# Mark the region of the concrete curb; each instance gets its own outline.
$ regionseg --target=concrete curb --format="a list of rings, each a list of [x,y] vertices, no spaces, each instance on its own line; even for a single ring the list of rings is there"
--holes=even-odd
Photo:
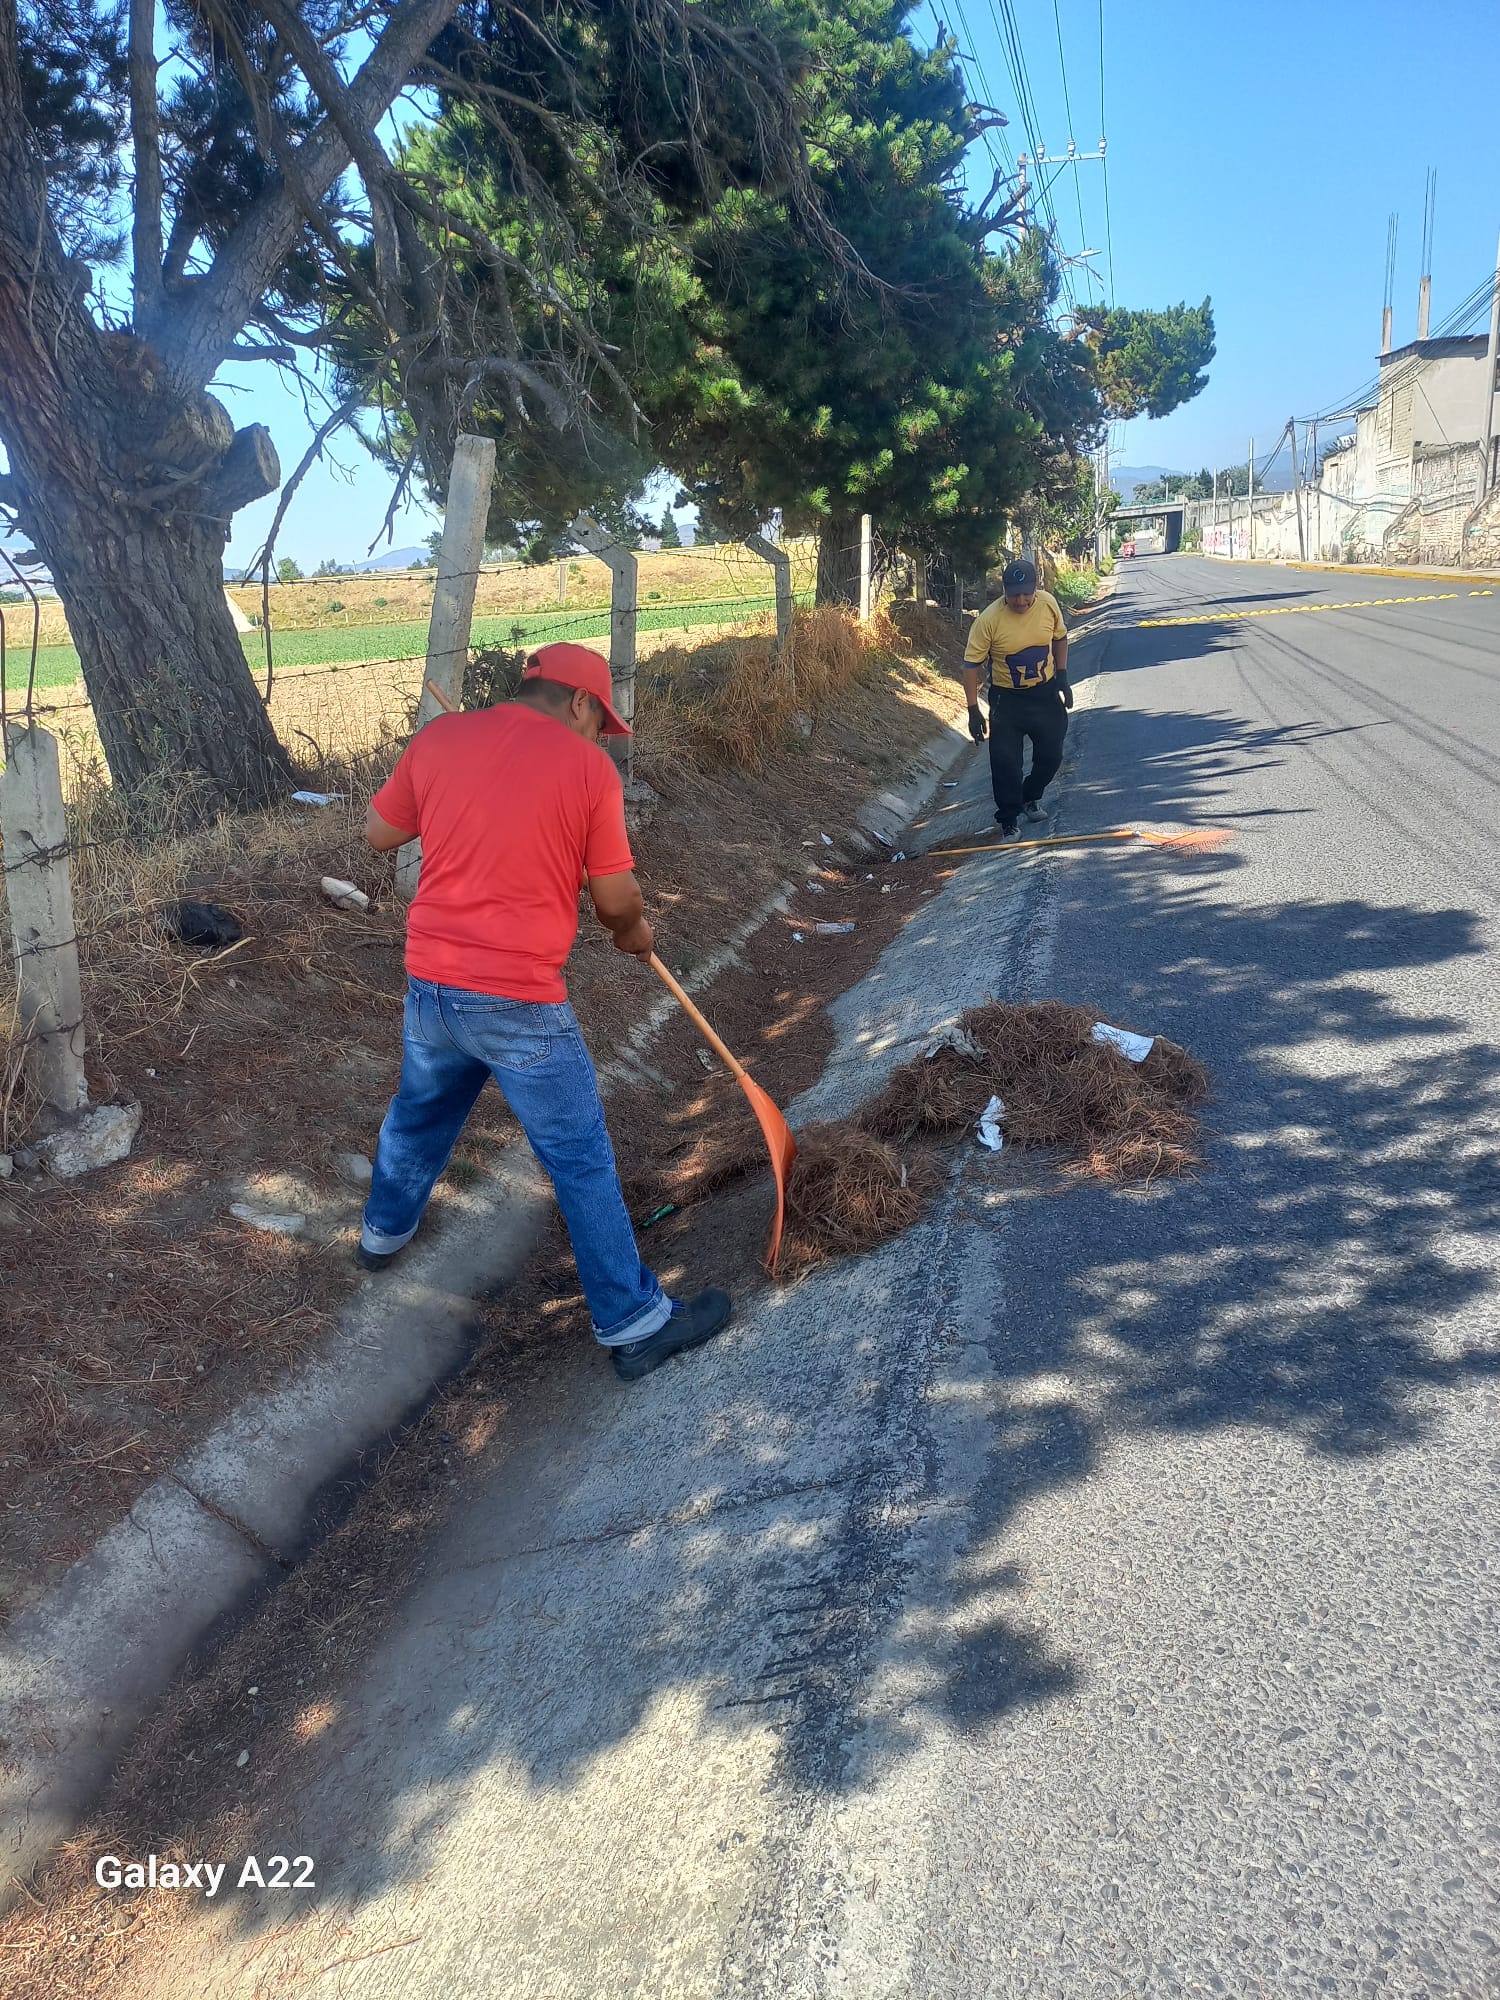
[[[0,1914],[18,1898],[17,1880],[47,1861],[97,1794],[125,1743],[214,1625],[288,1570],[318,1536],[311,1505],[328,1481],[421,1407],[467,1356],[472,1299],[515,1279],[539,1237],[552,1200],[545,1178],[523,1147],[503,1159],[484,1193],[458,1197],[459,1220],[409,1252],[398,1272],[365,1283],[346,1307],[326,1347],[273,1388],[248,1399],[178,1465],[152,1485],[46,1598],[21,1613],[0,1644]],[[842,844],[868,853],[879,838],[893,839],[933,794],[942,775],[970,747],[966,732],[947,724],[919,751],[908,780],[862,806]],[[708,985],[793,891],[786,882],[685,982],[696,989]],[[675,1011],[665,996],[632,1036],[624,1059],[601,1069],[601,1080],[642,1073],[645,1052]]]

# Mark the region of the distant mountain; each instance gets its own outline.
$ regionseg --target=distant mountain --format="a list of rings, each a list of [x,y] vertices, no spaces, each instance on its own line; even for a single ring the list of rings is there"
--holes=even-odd
[[[349,564],[347,568],[352,574],[385,570],[403,570],[423,566],[429,559],[429,550],[424,546],[391,550],[380,556]]]
[[[1176,469],[1157,466],[1110,466],[1110,487],[1127,503],[1132,499],[1136,487],[1167,477],[1183,476]]]
[[[408,547],[389,551],[378,557],[350,562],[344,565],[340,574],[361,574],[397,570],[407,570],[423,566],[428,561],[429,551],[424,547]],[[226,580],[232,583],[247,583],[259,580],[259,572],[226,570]],[[313,572],[309,567],[306,580],[312,580]]]
[[[1110,487],[1120,495],[1122,503],[1129,505],[1137,487],[1167,478],[1175,480],[1192,476],[1178,469],[1155,466],[1110,467]],[[1256,492],[1282,492],[1290,490],[1290,476],[1285,455],[1281,454],[1273,465],[1268,475],[1257,469]]]

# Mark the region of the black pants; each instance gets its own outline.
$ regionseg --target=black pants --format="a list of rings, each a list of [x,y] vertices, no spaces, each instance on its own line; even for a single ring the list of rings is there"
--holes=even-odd
[[[1069,717],[1054,683],[1049,682],[1027,691],[992,687],[989,705],[989,756],[997,817],[1002,824],[1015,821],[1023,802],[1037,801],[1060,767]],[[1022,784],[1024,743],[1030,737],[1033,763]]]

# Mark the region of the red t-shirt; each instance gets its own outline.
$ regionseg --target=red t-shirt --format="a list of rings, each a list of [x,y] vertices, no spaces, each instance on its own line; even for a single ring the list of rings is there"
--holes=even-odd
[[[554,718],[516,702],[481,711],[435,717],[414,737],[372,805],[391,826],[419,834],[423,846],[419,886],[409,914],[406,965],[411,975],[440,984],[523,1001],[558,1002],[567,999],[562,970],[577,935],[579,891],[589,876],[621,873],[634,867],[624,819],[622,780],[608,754]]]

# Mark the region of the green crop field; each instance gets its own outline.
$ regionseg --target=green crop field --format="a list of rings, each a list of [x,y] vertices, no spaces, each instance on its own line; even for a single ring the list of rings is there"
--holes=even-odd
[[[278,672],[331,665],[423,658],[428,630],[425,621],[294,630],[273,634],[274,658]],[[560,611],[474,619],[471,636],[473,646],[534,646],[554,639],[597,640],[608,637],[609,611]],[[641,602],[637,615],[637,630],[644,632],[733,623],[774,612],[774,597],[770,595],[729,597],[670,603]],[[71,646],[51,646],[38,650],[37,687],[53,690],[65,687],[79,679],[78,655]],[[29,649],[11,647],[6,658],[7,693],[24,692],[29,664]],[[259,631],[240,635],[247,659],[256,670],[264,668],[264,636]],[[811,591],[798,593],[798,603],[811,603]]]

